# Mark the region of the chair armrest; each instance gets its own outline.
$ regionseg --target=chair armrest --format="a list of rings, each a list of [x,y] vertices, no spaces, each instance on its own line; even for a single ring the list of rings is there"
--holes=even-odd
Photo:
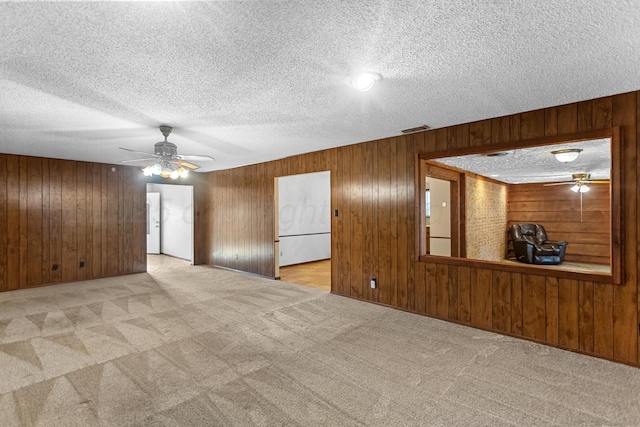
[[[513,245],[517,260],[522,262],[529,263],[533,263],[534,257],[534,252],[536,248],[536,245],[523,239],[513,240]]]

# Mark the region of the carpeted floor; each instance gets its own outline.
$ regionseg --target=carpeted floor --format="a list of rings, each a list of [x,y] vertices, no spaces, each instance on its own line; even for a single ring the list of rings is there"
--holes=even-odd
[[[640,425],[640,369],[622,365],[340,297],[316,289],[205,267],[194,267],[183,261],[162,256],[151,256],[147,273],[0,294],[0,426],[104,426],[151,425],[155,426],[296,425],[304,426],[399,425]]]

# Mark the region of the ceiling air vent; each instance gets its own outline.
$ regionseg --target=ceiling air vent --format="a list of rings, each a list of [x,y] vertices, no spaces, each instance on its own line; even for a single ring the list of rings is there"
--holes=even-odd
[[[406,129],[401,131],[401,133],[406,134],[424,131],[425,131],[431,128],[427,125],[423,125],[417,127]]]

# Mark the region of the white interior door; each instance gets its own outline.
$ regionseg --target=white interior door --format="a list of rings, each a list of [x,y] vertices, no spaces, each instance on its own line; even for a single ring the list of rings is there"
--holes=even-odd
[[[160,254],[160,193],[155,192],[147,193],[147,254]]]

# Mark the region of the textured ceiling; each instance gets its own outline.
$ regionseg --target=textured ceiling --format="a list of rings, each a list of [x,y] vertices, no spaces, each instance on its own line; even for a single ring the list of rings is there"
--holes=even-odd
[[[162,137],[156,126],[167,123],[175,128],[169,140],[177,144],[179,153],[214,156],[218,161],[203,164],[203,170],[222,169],[395,135],[402,129],[427,124],[435,128],[640,89],[640,9],[635,1],[610,0],[538,1],[437,0],[433,1],[390,0],[386,1],[315,0],[311,1],[137,2],[0,2],[0,152],[110,163],[137,157],[117,147],[149,152]],[[384,77],[370,92],[357,92],[345,83],[345,77],[358,70],[373,70]]]
[[[610,179],[611,160],[610,151],[610,139],[604,139],[534,147],[504,151],[505,155],[499,156],[488,156],[481,154],[433,159],[438,162],[500,181],[512,184],[572,181],[572,174],[586,173],[590,174],[591,179],[602,180]],[[574,161],[566,163],[558,161],[551,152],[565,149],[583,149]]]

